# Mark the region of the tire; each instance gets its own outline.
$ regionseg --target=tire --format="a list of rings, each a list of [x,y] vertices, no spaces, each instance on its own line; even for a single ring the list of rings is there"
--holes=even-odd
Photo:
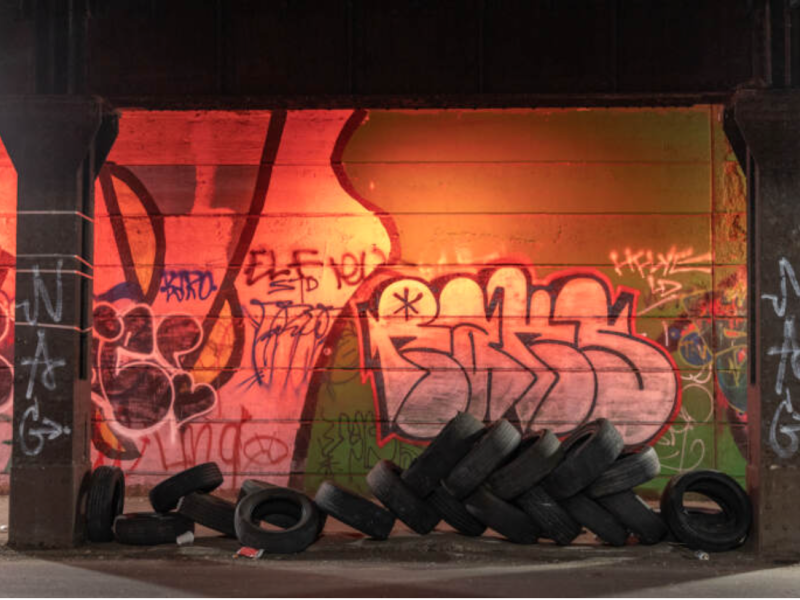
[[[625,452],[587,488],[586,494],[593,498],[597,498],[622,492],[646,483],[658,475],[660,471],[660,461],[654,448],[648,446],[636,452]]]
[[[278,487],[280,487],[265,481],[253,479],[245,479],[242,483],[237,498],[237,503],[244,499],[248,495],[255,492]]]
[[[110,542],[114,540],[114,532],[113,528],[114,520],[123,512],[125,495],[125,483],[123,471],[116,467],[100,466],[92,473],[88,492],[86,516],[87,522],[87,536],[90,542]]]
[[[610,513],[594,500],[583,494],[578,494],[563,501],[563,506],[574,520],[593,532],[603,541],[613,546],[624,546],[627,540],[628,533],[624,526]]]
[[[699,549],[715,552],[731,550],[741,545],[747,538],[752,521],[752,510],[749,498],[737,482],[727,475],[716,471],[705,470],[689,472],[672,478],[665,488],[661,498],[661,514],[667,525],[678,541],[693,549]],[[700,511],[686,509],[683,502],[684,496],[689,491],[707,496],[721,507],[723,513],[707,513]]]
[[[518,430],[505,419],[500,419],[491,425],[486,432],[473,446],[444,480],[444,485],[451,494],[459,499],[463,499],[470,495],[491,475],[493,471],[509,457],[520,444],[521,436]]]
[[[183,497],[178,508],[178,513],[205,527],[221,533],[228,537],[236,538],[236,532],[234,524],[236,505],[230,501],[200,492],[194,492]]]
[[[499,468],[489,477],[488,482],[493,493],[503,499],[510,500],[522,494],[536,485],[548,475],[561,460],[563,453],[560,442],[550,429],[536,432],[522,440],[516,452],[508,462]]]
[[[651,509],[647,503],[631,490],[628,490],[605,496],[596,501],[607,510],[624,526],[637,537],[642,544],[649,545],[656,544],[666,537],[668,530],[662,518]]]
[[[402,470],[393,462],[386,460],[381,460],[371,469],[366,478],[367,483],[376,498],[398,518],[420,535],[425,535],[434,529],[440,520],[438,513],[423,500],[417,496],[414,492],[401,478]]]
[[[545,491],[556,500],[564,499],[576,495],[591,484],[612,465],[622,451],[624,444],[622,437],[612,423],[603,417],[579,428],[563,442],[564,459],[544,481]]]
[[[726,516],[724,512],[716,511],[712,509],[700,508],[689,508],[686,511],[690,520],[694,520],[702,524],[703,527],[711,529],[728,527],[734,520]]]
[[[441,518],[459,533],[467,536],[476,537],[481,536],[487,527],[470,513],[462,502],[451,495],[444,487],[440,485],[430,494],[426,500],[438,513]]]
[[[458,413],[456,417],[450,420],[437,436],[403,473],[402,479],[419,497],[424,498],[430,495],[483,434],[486,430],[482,423],[468,413]]]
[[[181,498],[193,492],[200,492],[209,493],[223,484],[223,477],[216,463],[203,463],[179,473],[161,482],[152,489],[149,494],[150,502],[156,512],[167,512],[176,508]]]
[[[314,543],[319,533],[319,510],[304,494],[286,488],[272,487],[248,494],[237,506],[234,519],[236,536],[244,546],[261,549],[269,553],[286,554],[301,552]],[[300,516],[293,525],[282,531],[273,531],[262,529],[259,523],[275,510],[284,511],[287,503],[293,504]]]
[[[551,539],[559,545],[568,545],[581,533],[582,527],[574,518],[551,497],[547,493],[541,486],[535,486],[517,498],[515,502],[526,514],[538,524],[542,531],[541,536]]]
[[[272,504],[272,509],[262,520],[272,525],[285,529],[294,526],[300,518],[301,514],[300,508],[295,502],[276,500]],[[247,479],[243,481],[237,499],[237,504],[243,500],[247,495],[266,489],[288,489],[264,481],[252,479]],[[320,534],[324,528],[326,517],[323,512],[319,518]]]
[[[486,486],[482,486],[465,500],[465,505],[468,511],[477,519],[503,536],[510,541],[520,544],[533,544],[537,542],[541,532],[538,526],[530,517],[517,507],[497,497]]]
[[[346,490],[330,482],[326,481],[321,484],[314,498],[315,504],[325,513],[363,533],[373,538],[381,540],[387,539],[394,525],[395,517],[388,511],[367,499]]]
[[[114,533],[116,538],[120,543],[132,545],[154,545],[172,543],[176,543],[176,538],[186,532],[194,532],[194,523],[189,519],[176,513],[131,513],[118,516],[114,522]]]

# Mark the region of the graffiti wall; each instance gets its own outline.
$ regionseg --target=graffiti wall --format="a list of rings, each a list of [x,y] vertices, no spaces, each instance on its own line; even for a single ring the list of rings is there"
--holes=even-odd
[[[489,420],[506,417],[524,431],[548,427],[564,436],[584,421],[603,416],[617,423],[629,446],[654,445],[664,465],[656,489],[673,473],[700,467],[719,468],[743,479],[746,448],[745,180],[722,133],[720,107],[703,106],[684,109],[162,112],[123,110],[119,137],[96,186],[92,402],[94,463],[122,465],[132,482],[149,485],[170,473],[210,459],[219,462],[232,489],[249,475],[312,489],[325,477],[359,488],[374,461],[388,457],[405,466],[458,410]],[[0,433],[0,461],[8,470],[12,384],[16,178],[7,155],[0,149]]]

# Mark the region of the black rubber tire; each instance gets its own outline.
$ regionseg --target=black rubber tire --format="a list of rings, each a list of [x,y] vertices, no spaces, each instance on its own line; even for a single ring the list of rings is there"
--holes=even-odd
[[[194,492],[183,497],[178,508],[178,513],[205,527],[221,533],[228,537],[236,538],[236,532],[234,524],[234,519],[236,504],[224,499],[200,492]]]
[[[469,413],[459,413],[449,421],[436,437],[403,473],[402,480],[420,497],[425,498],[432,492],[466,454],[474,444],[485,432],[485,426]]]
[[[296,503],[288,501],[284,502],[277,500],[272,504],[270,514],[266,514],[262,520],[273,525],[286,529],[295,525],[301,516],[300,508]],[[247,495],[266,489],[290,489],[279,486],[261,480],[249,479],[245,479],[242,484],[237,499],[237,504],[243,500]],[[326,515],[322,513],[319,520],[320,534],[324,528],[326,521]]]
[[[261,549],[269,553],[286,554],[301,552],[314,543],[319,534],[319,511],[313,502],[303,494],[286,488],[274,487],[248,494],[237,506],[234,519],[236,536],[244,546]],[[294,524],[282,531],[273,531],[262,529],[259,525],[259,521],[266,521],[268,516],[275,510],[280,510],[282,515],[287,503],[294,504],[300,516]]]
[[[124,474],[119,467],[100,466],[92,472],[88,491],[86,515],[87,523],[87,536],[90,542],[110,542],[114,540],[113,524],[115,519],[123,512],[125,495],[125,483]]]
[[[542,531],[541,536],[552,540],[559,545],[568,545],[582,532],[582,526],[544,490],[542,486],[535,486],[517,498],[515,502],[522,510],[538,524]]]
[[[564,452],[563,460],[544,481],[545,490],[556,500],[567,498],[577,494],[589,486],[607,469],[612,465],[624,448],[623,439],[612,423],[602,418],[579,427],[562,445]]]
[[[496,496],[485,486],[481,486],[464,501],[466,508],[474,517],[512,542],[520,544],[536,544],[541,534],[539,527],[528,515],[515,506]]]
[[[561,460],[563,453],[560,442],[551,430],[547,429],[535,432],[523,439],[516,451],[506,463],[498,468],[488,479],[488,483],[494,494],[503,499],[510,500],[519,496],[539,483],[550,473]]]
[[[194,532],[194,522],[176,513],[130,513],[117,516],[114,522],[114,533],[116,538],[120,543],[132,545],[152,545],[176,543],[176,538],[186,532]]]
[[[242,482],[237,498],[237,503],[244,499],[248,495],[255,492],[278,487],[280,487],[265,481],[253,479],[246,479]]]
[[[723,512],[708,508],[698,508],[697,507],[687,509],[688,518],[707,529],[723,528],[731,526],[733,519],[728,516]]]
[[[387,539],[394,525],[395,519],[393,514],[367,499],[338,486],[331,482],[326,481],[321,484],[314,498],[314,502],[320,510],[355,529],[375,539],[382,540]]]
[[[647,545],[656,544],[666,537],[668,530],[662,518],[651,509],[647,503],[631,490],[627,490],[619,493],[609,495],[596,499],[598,503],[611,513],[617,520],[639,539],[640,543]]]
[[[181,498],[192,492],[200,492],[209,493],[223,484],[223,477],[216,463],[204,463],[183,471],[161,482],[150,491],[149,496],[151,504],[156,512],[167,512],[176,508]]]
[[[661,499],[661,514],[674,536],[682,543],[691,548],[715,552],[731,550],[743,544],[749,533],[752,521],[752,507],[748,496],[738,483],[726,474],[717,471],[706,470],[689,472],[672,478],[664,489]],[[723,516],[685,509],[683,502],[684,495],[688,492],[693,492],[707,496],[721,507]]]
[[[476,537],[482,535],[486,528],[483,523],[470,514],[463,502],[457,499],[448,492],[444,487],[440,485],[425,499],[438,513],[441,518],[459,533],[467,536]]]
[[[425,535],[434,529],[440,520],[439,514],[413,491],[401,478],[402,470],[393,462],[386,460],[381,460],[367,473],[366,481],[370,489],[378,500],[398,518],[419,535]]]
[[[586,493],[589,497],[597,498],[622,492],[643,484],[647,483],[660,473],[660,462],[654,447],[647,446],[638,451],[632,452],[623,452],[615,462],[607,469],[587,488]]]
[[[578,494],[562,501],[562,505],[574,520],[593,532],[603,541],[613,546],[624,546],[629,536],[627,530],[614,516],[594,500],[583,494]]]
[[[492,424],[484,434],[458,463],[444,480],[444,485],[451,494],[459,499],[463,499],[470,495],[491,475],[493,471],[509,457],[519,445],[521,440],[520,432],[505,419],[500,419]]]

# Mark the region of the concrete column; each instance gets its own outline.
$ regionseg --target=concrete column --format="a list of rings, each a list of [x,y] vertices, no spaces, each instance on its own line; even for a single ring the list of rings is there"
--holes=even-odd
[[[800,91],[748,91],[738,93],[734,99],[734,114],[752,160],[749,170],[749,311],[751,342],[748,405],[749,442],[748,486],[754,505],[755,520],[753,543],[760,554],[779,556],[800,556],[800,393],[800,346],[797,335],[800,330]]]
[[[94,178],[116,137],[117,117],[99,98],[67,96],[0,97],[0,133],[18,175],[17,248],[13,427],[9,543],[17,547],[69,547],[83,539],[83,494],[90,467],[90,381],[94,192]]]

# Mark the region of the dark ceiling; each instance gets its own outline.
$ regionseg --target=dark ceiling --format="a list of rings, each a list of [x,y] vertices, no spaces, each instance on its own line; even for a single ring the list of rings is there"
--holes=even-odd
[[[612,97],[638,95],[653,101],[731,94],[738,87],[765,85],[776,68],[782,75],[788,65],[769,66],[771,54],[783,56],[781,36],[765,36],[766,24],[789,16],[789,0],[780,16],[771,0],[319,0],[0,0],[0,93],[87,92],[103,95],[117,103],[151,105],[251,105],[284,101],[295,104],[380,103],[413,103],[508,104],[513,96],[523,105],[543,95]]]

